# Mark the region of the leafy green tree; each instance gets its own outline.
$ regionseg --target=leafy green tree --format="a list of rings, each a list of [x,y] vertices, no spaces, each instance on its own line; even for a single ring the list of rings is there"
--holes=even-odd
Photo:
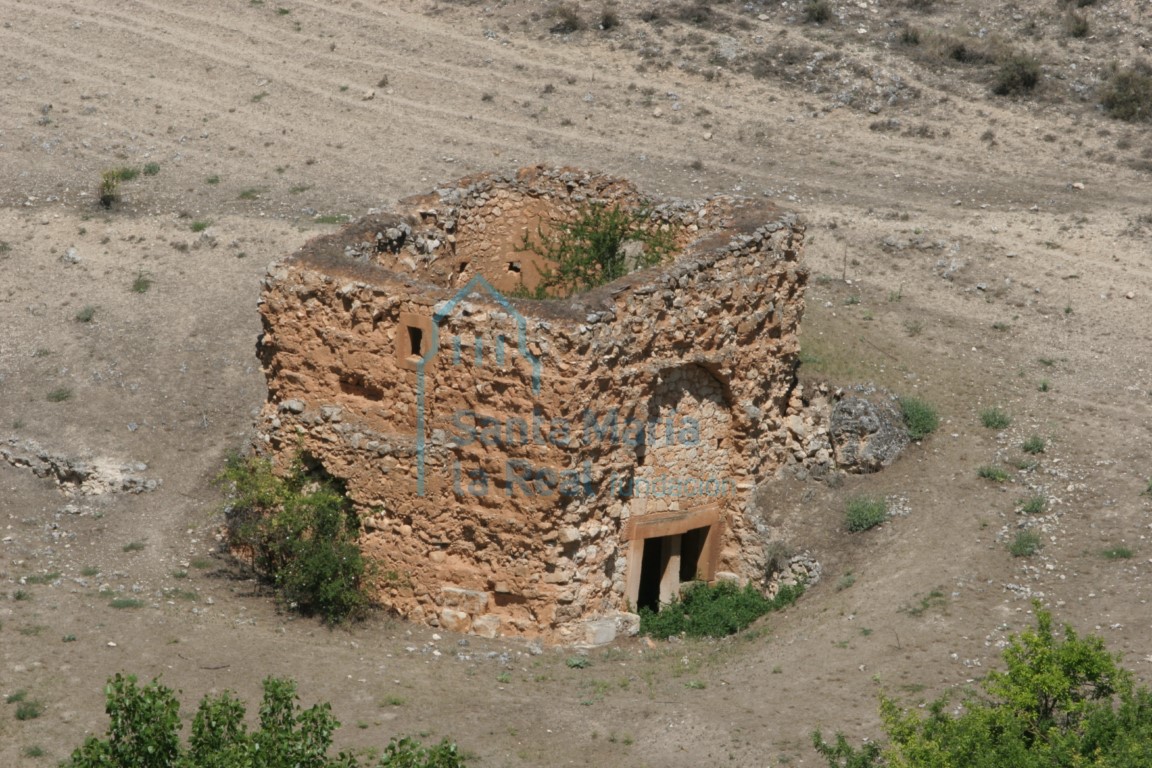
[[[520,290],[518,294],[540,299],[561,297],[588,290],[620,278],[631,271],[659,263],[675,251],[676,243],[672,230],[663,231],[651,225],[649,211],[644,208],[625,208],[618,204],[592,203],[582,206],[572,220],[561,224],[551,231],[538,227],[534,239],[526,232],[519,250],[533,252],[546,262],[541,269],[541,281],[534,291]]]
[[[358,546],[359,520],[346,494],[334,479],[307,473],[299,457],[282,478],[273,472],[270,461],[255,457],[232,457],[219,479],[230,487],[231,500],[226,513],[231,546],[251,554],[254,571],[274,586],[288,606],[308,615],[318,615],[331,625],[363,616],[369,605],[364,589],[367,565]]]
[[[832,768],[1094,768],[1136,768],[1152,765],[1152,692],[1133,686],[1131,673],[1121,667],[1117,656],[1110,655],[1099,637],[1080,638],[1072,628],[1065,626],[1062,639],[1054,632],[1051,614],[1035,604],[1037,626],[1012,637],[1004,652],[1005,670],[992,672],[982,681],[980,693],[971,693],[957,705],[946,695],[929,704],[926,714],[904,709],[887,696],[881,696],[880,709],[889,744],[882,749],[871,743],[855,749],[838,733],[834,744],[826,743],[819,731],[813,733],[814,746]]]
[[[68,765],[72,768],[118,768],[123,765],[137,768],[168,768],[176,763],[180,752],[179,731],[179,704],[172,691],[155,680],[142,688],[137,686],[135,677],[117,673],[105,687],[106,709],[110,722],[106,739],[88,738],[81,747],[74,752]]]
[[[104,738],[89,737],[63,765],[67,768],[361,768],[357,758],[344,752],[332,759],[328,755],[338,724],[327,702],[302,710],[298,707],[295,683],[287,679],[267,678],[263,684],[264,693],[259,712],[259,729],[250,733],[244,723],[245,705],[226,692],[216,697],[204,697],[193,721],[190,742],[185,750],[180,741],[179,704],[173,691],[155,680],[141,688],[133,676],[115,675],[106,688],[106,710],[111,722]],[[390,741],[374,768],[461,768],[464,763],[454,744],[446,740],[430,748],[408,737]]]

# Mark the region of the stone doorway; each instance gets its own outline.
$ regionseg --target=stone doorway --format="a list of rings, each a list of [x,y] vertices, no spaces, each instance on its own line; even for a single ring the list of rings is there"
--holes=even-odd
[[[633,611],[645,606],[655,611],[678,595],[683,584],[697,580],[709,582],[714,580],[720,544],[722,523],[718,510],[713,508],[651,515],[630,520],[624,531],[624,538],[629,541],[627,584],[627,600]]]
[[[642,540],[643,553],[641,558],[639,582],[636,603],[636,609],[645,607],[657,611],[678,596],[681,585],[708,577],[700,571],[701,559],[709,531],[709,527],[702,527],[679,534],[653,537]]]

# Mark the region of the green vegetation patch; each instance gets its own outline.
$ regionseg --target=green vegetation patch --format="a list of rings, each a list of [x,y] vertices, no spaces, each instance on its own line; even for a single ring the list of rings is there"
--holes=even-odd
[[[978,468],[977,473],[979,477],[996,482],[1004,482],[1009,479],[1009,475],[1007,471],[999,467],[986,465]]]
[[[1102,550],[1101,555],[1106,559],[1112,560],[1125,559],[1130,559],[1134,554],[1130,548],[1123,546],[1117,546]]]
[[[659,263],[673,254],[676,246],[674,232],[670,230],[662,231],[645,207],[627,208],[617,204],[610,206],[599,203],[590,203],[581,207],[573,219],[549,231],[538,225],[534,236],[526,231],[518,251],[533,253],[546,262],[541,272],[541,281],[533,291],[522,286],[517,295],[540,299],[562,297],[588,290],[617,279],[632,271]]]
[[[1011,416],[998,407],[991,407],[981,411],[980,417],[982,425],[990,429],[1004,429],[1010,426],[1012,422]]]
[[[1152,65],[1141,63],[1132,67],[1118,70],[1114,73],[1102,92],[1101,103],[1106,113],[1113,118],[1130,122],[1152,122]]]
[[[923,439],[938,429],[940,421],[939,416],[935,408],[926,402],[916,397],[901,397],[898,401],[905,424],[911,439],[918,441]]]
[[[731,582],[723,581],[712,586],[700,581],[685,586],[679,598],[655,611],[644,606],[640,610],[640,633],[660,639],[681,635],[692,637],[719,637],[733,634],[745,628],[761,616],[795,603],[804,592],[803,585],[781,586],[776,596],[770,599],[751,583],[742,588]]]
[[[369,603],[365,591],[367,565],[358,546],[359,519],[340,484],[320,471],[307,471],[300,456],[282,477],[275,474],[269,461],[254,457],[232,457],[219,479],[229,486],[233,497],[226,511],[230,544],[252,554],[252,566],[258,575],[273,586],[286,604],[307,615],[318,615],[326,622],[332,624],[365,616]]]
[[[1009,550],[1013,557],[1029,557],[1039,552],[1043,545],[1039,535],[1032,531],[1025,530],[1018,532],[1013,540],[1009,545]]]
[[[887,520],[888,516],[887,506],[884,500],[866,496],[856,496],[848,500],[845,516],[845,524],[848,532],[861,532],[879,525]]]
[[[250,730],[246,720],[246,706],[229,692],[203,698],[191,723],[191,738],[186,746],[179,737],[182,721],[176,693],[156,680],[139,687],[135,677],[116,674],[106,685],[106,711],[111,722],[103,737],[91,736],[61,764],[65,768],[359,768],[460,768],[465,762],[456,745],[445,739],[430,748],[411,738],[393,738],[383,751],[374,750],[370,763],[362,763],[351,752],[329,757],[334,733],[340,724],[331,713],[331,705],[323,702],[303,711],[299,705],[294,681],[267,677],[263,682],[264,693],[257,726]]]
[[[905,707],[884,693],[880,697],[880,712],[888,742],[873,739],[856,748],[839,732],[830,744],[816,730],[812,743],[831,768],[921,768],[950,766],[972,768],[1050,768],[1057,766],[1096,766],[1100,768],[1138,768],[1148,765],[1152,746],[1152,691],[1134,684],[1133,674],[1119,666],[1119,657],[1109,653],[1098,636],[1079,637],[1073,628],[1065,625],[1061,638],[1054,630],[1051,614],[1035,601],[1036,627],[1012,636],[1003,652],[1004,671],[992,670],[976,684],[979,690],[957,689],[931,702]]]

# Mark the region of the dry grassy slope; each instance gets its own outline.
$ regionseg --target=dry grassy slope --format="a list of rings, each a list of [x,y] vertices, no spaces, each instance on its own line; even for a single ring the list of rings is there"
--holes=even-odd
[[[297,676],[305,700],[331,699],[345,724],[342,743],[379,744],[395,733],[450,733],[488,765],[661,765],[813,763],[806,734],[815,725],[875,734],[874,678],[914,699],[974,677],[995,661],[998,641],[1027,623],[1025,588],[1042,594],[1064,620],[1102,633],[1147,680],[1148,497],[1138,497],[1149,471],[1149,271],[1148,128],[1112,123],[1069,95],[1149,45],[1148,2],[1108,0],[1086,10],[1097,37],[1065,41],[1052,4],[940,3],[923,15],[896,4],[835,4],[836,23],[811,28],[782,6],[718,4],[706,26],[638,21],[652,3],[620,3],[621,28],[556,37],[537,3],[240,2],[0,2],[0,177],[0,242],[0,437],[30,438],[61,452],[146,462],[164,486],[150,495],[83,500],[81,516],[60,512],[67,500],[25,472],[0,465],[0,571],[9,594],[23,588],[33,599],[0,602],[0,689],[25,688],[48,705],[44,717],[22,723],[0,708],[0,763],[37,764],[21,750],[38,744],[56,759],[102,724],[100,685],[115,670],[160,674],[194,700],[207,690],[233,686],[251,698],[266,673]],[[325,228],[314,214],[357,214],[455,175],[540,161],[586,166],[630,176],[655,193],[690,196],[726,190],[775,196],[802,210],[811,222],[805,380],[874,381],[936,401],[947,419],[942,432],[879,476],[852,479],[839,488],[788,481],[771,492],[772,515],[790,542],[810,548],[825,564],[826,581],[767,633],[741,640],[595,652],[592,669],[568,670],[563,652],[530,656],[517,646],[445,637],[383,621],[344,634],[286,618],[207,561],[219,498],[208,482],[226,451],[243,443],[263,391],[253,352],[259,277],[265,264]],[[989,98],[990,67],[950,67],[890,44],[905,20],[929,30],[987,29],[1043,58],[1047,78],[1033,101]],[[1015,501],[1043,489],[1055,512],[1041,557],[1013,561],[996,538],[1015,524]],[[896,496],[909,514],[862,537],[837,532],[844,499],[855,491]],[[766,79],[727,71],[705,78],[713,53],[807,52]],[[1051,441],[1039,467],[997,487],[975,477],[977,466],[1018,458],[1021,439],[1034,433]],[[94,186],[103,168],[152,162],[162,171],[124,184],[125,204],[111,215],[94,207]],[[1010,410],[1015,422],[1002,436],[979,427],[978,411],[993,403]],[[115,611],[100,586],[143,596],[145,608]],[[896,104],[866,109],[895,75],[909,86]],[[938,587],[949,603],[912,617],[906,610]],[[1106,561],[1098,552],[1121,542],[1136,550],[1132,560]],[[19,585],[28,573],[61,571],[57,585]],[[129,291],[140,270],[156,280],[145,295]],[[845,92],[861,93],[860,108],[833,107]],[[49,404],[47,392],[69,386],[72,399]],[[207,240],[189,230],[192,221],[212,221]],[[92,324],[72,320],[83,306],[96,307]],[[835,582],[851,570],[856,585],[836,592]],[[840,57],[808,70],[820,50]],[[868,127],[892,118],[895,131]],[[59,260],[73,246],[80,263]],[[600,6],[578,4],[587,20]]]

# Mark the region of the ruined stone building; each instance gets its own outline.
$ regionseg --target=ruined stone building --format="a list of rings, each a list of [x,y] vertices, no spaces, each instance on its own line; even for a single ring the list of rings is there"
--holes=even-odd
[[[261,305],[265,331],[260,345],[269,391],[259,439],[279,463],[302,451],[344,483],[362,516],[364,550],[378,565],[375,588],[380,602],[407,617],[456,631],[600,642],[629,624],[638,606],[659,606],[689,580],[762,580],[764,542],[747,510],[752,487],[779,469],[796,449],[786,423],[796,404],[795,371],[806,272],[800,261],[805,230],[795,217],[766,202],[717,197],[706,201],[650,203],[623,180],[571,170],[531,167],[514,174],[473,176],[314,240],[269,270]],[[515,297],[533,287],[548,265],[523,245],[526,234],[561,226],[586,204],[645,205],[651,226],[673,234],[679,247],[674,258],[569,298],[538,300]]]

